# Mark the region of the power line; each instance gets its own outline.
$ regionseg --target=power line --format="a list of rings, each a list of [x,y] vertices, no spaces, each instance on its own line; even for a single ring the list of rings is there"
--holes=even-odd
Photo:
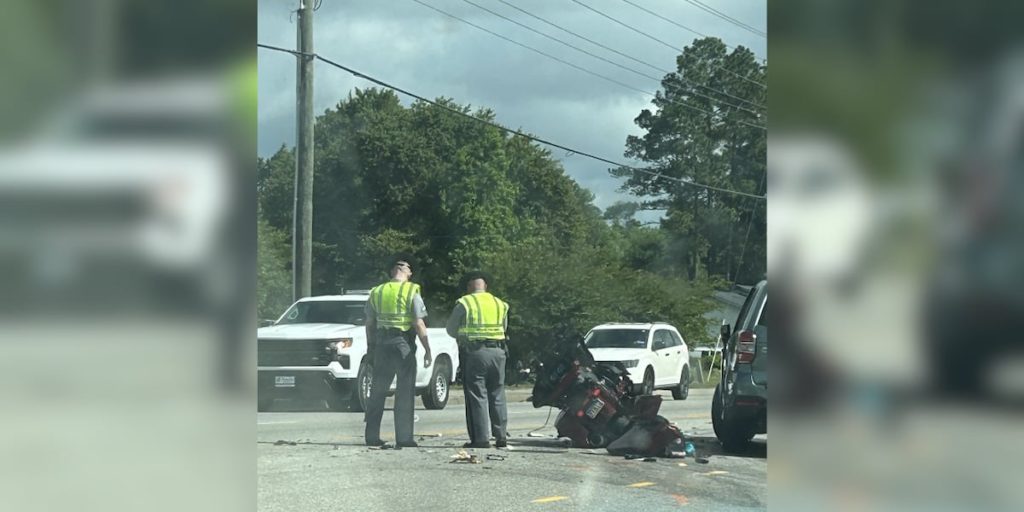
[[[460,17],[426,3],[420,0],[411,0],[434,11],[464,23],[501,39],[583,72],[633,91],[656,98],[657,94],[637,88],[615,79],[606,76],[570,62],[523,43],[519,42]],[[698,107],[674,101],[666,98],[666,100],[684,107],[713,116],[714,112]],[[756,129],[767,130],[764,126],[737,119],[736,122]]]
[[[766,33],[729,15],[710,6],[698,0],[684,0],[689,3],[703,10],[729,22],[737,26],[762,37],[767,37]]]
[[[674,73],[675,71],[665,69],[612,48],[572,31],[512,4],[505,0],[497,0],[500,2],[526,15],[564,32],[604,49],[665,74]],[[692,81],[678,74],[679,78],[683,81],[692,85],[734,99],[761,109],[766,109],[766,106],[700,83]]]
[[[629,0],[622,0],[626,3],[673,25],[703,37],[712,37],[704,33],[690,27],[677,22]],[[733,50],[739,49],[738,47],[723,42],[728,49]]]
[[[568,47],[584,54],[638,75],[660,83],[662,79],[623,65],[583,49],[557,38],[539,31],[535,29],[487,8],[480,5],[470,0],[462,0],[466,3],[476,7],[504,20]],[[761,113],[739,106],[731,104],[720,99],[705,95],[698,92],[690,91],[691,93],[709,100],[719,102],[727,106],[750,113],[760,117]],[[699,85],[684,79],[683,80],[696,86]],[[728,94],[713,89],[711,89],[722,94]],[[676,102],[667,98],[666,101]]]
[[[345,71],[354,76],[395,91],[450,112],[482,124],[490,126],[510,135],[519,136],[538,143],[590,158],[597,161],[649,175],[659,175],[660,173],[632,166],[601,157],[516,130],[508,128],[494,122],[479,118],[457,109],[442,104],[370,76],[321,56],[315,53],[309,54],[274,46],[257,43],[257,47],[290,54],[296,56],[305,56],[313,58]],[[673,180],[688,186],[693,186],[709,190],[764,200],[765,196],[734,190],[726,189],[662,175],[662,178]]]
[[[671,71],[621,52],[565,28],[510,3],[505,0],[497,0],[500,2],[512,8],[546,24],[576,37],[609,51],[638,63],[649,67],[657,71],[666,73],[670,73]]]
[[[663,40],[649,34],[619,20],[578,0],[570,0],[575,3],[605,18],[648,38],[676,51],[682,53],[684,50]],[[762,83],[723,67],[715,65],[716,68],[733,75],[741,79],[764,88],[768,87]]]

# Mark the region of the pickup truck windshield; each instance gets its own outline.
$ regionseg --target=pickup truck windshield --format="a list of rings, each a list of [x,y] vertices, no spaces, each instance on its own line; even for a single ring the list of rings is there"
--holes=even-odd
[[[591,331],[586,340],[586,344],[588,348],[646,348],[649,331],[636,329],[603,329],[599,330]]]
[[[277,325],[310,323],[324,323],[365,325],[365,317],[364,312],[365,302],[361,301],[306,301],[294,304],[277,323]]]

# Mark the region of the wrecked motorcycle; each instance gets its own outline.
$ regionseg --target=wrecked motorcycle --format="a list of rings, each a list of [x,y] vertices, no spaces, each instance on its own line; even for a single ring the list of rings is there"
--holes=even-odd
[[[621,362],[596,362],[582,339],[577,337],[567,342],[558,344],[553,352],[541,365],[537,373],[532,398],[534,407],[550,406],[560,409],[555,425],[559,436],[569,438],[575,448],[607,448],[611,454],[639,454],[661,456],[678,449],[682,444],[682,433],[666,419],[658,415],[662,398],[657,395],[633,395],[634,386]]]

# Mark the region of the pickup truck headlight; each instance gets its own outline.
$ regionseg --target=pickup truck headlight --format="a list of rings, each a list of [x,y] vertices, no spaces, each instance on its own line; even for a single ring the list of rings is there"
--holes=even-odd
[[[350,348],[353,342],[352,338],[340,338],[342,339],[333,340],[328,343],[326,349],[329,352],[337,352],[338,350]]]
[[[639,360],[625,360],[627,361],[622,361],[622,364],[627,368],[633,368],[637,366],[639,362]]]

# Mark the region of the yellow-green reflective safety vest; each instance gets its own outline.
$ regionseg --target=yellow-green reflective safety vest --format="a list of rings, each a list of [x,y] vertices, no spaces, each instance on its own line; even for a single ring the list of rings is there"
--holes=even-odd
[[[396,282],[392,281],[373,288],[370,293],[370,301],[376,313],[377,326],[381,328],[394,328],[405,331],[411,329],[415,320],[411,307],[413,297],[420,292],[420,286],[410,282]]]
[[[510,306],[486,291],[463,296],[458,302],[463,306],[466,312],[465,320],[459,331],[459,335],[471,340],[492,340],[505,339],[505,331],[504,326],[509,307]]]

